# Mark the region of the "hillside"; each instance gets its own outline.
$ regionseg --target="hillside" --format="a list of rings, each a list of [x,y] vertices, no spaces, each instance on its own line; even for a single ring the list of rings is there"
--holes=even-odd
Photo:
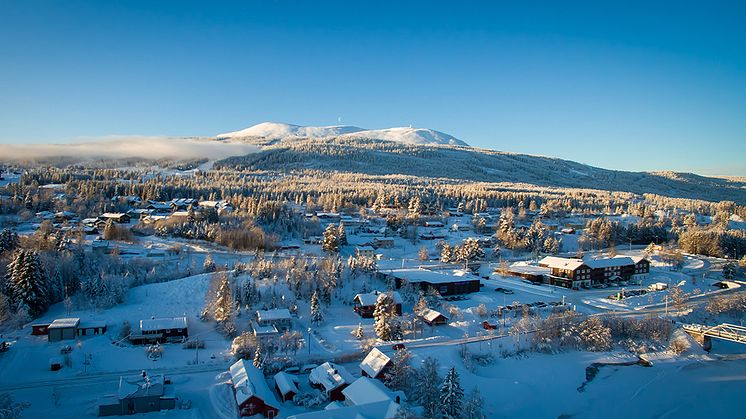
[[[384,129],[369,130],[353,126],[322,126],[318,127],[269,122],[264,122],[242,130],[216,135],[217,140],[233,140],[243,142],[254,143],[263,145],[272,144],[278,141],[285,141],[299,139],[345,138],[353,138],[370,139],[397,142],[405,144],[419,144],[423,145],[434,144],[468,146],[466,143],[446,133],[424,128],[400,127]]]
[[[522,183],[545,187],[576,188],[629,192],[639,194],[649,193],[672,197],[714,201],[729,200],[746,205],[746,182],[735,180],[669,172],[654,173],[648,172],[631,172],[602,169],[562,159],[502,152],[466,147],[435,145],[414,145],[395,142],[357,138],[344,135],[339,137],[320,139],[298,139],[279,141],[264,147],[260,152],[243,156],[230,157],[215,164],[218,168],[286,171],[297,169],[310,169],[379,175],[393,174],[487,182],[501,182]]]

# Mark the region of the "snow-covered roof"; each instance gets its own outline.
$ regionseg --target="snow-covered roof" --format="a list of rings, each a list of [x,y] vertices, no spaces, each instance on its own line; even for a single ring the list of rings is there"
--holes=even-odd
[[[256,397],[262,400],[266,404],[276,408],[280,406],[274,394],[267,384],[262,371],[246,360],[242,359],[231,365],[229,370],[235,393],[235,397],[236,401],[239,406],[252,397]]]
[[[106,321],[100,320],[87,320],[89,321],[84,321],[80,323],[78,327],[82,329],[93,328],[103,328],[107,325]]]
[[[528,264],[524,262],[518,262],[510,265],[509,270],[513,272],[529,274],[538,275],[550,275],[550,268],[541,266],[533,265]]]
[[[453,275],[446,274],[433,271],[422,268],[406,268],[402,269],[393,269],[385,271],[381,271],[398,278],[403,279],[411,283],[426,282],[432,284],[439,284],[464,281],[464,278]],[[474,278],[466,280],[478,280],[478,278]]]
[[[394,401],[398,395],[400,401],[406,400],[403,394],[399,392],[395,393],[390,390],[379,380],[366,377],[361,377],[342,390],[346,403],[359,406],[384,401]]]
[[[340,386],[351,383],[353,379],[352,375],[342,366],[330,362],[326,362],[310,371],[309,381],[314,384],[320,385],[328,392],[340,387]]]
[[[274,379],[278,389],[284,395],[290,393],[288,392],[298,393],[297,378],[296,378],[285,372],[282,371],[275,374]]]
[[[399,404],[392,401],[380,401],[382,402],[371,403],[363,405],[343,406],[336,402],[332,403],[325,410],[312,411],[295,415],[289,416],[288,419],[392,419],[396,415],[400,408]]]
[[[635,264],[637,264],[646,259],[644,256],[631,256],[631,258]]]
[[[55,319],[48,327],[48,329],[66,328],[70,328],[77,327],[80,322],[80,318],[62,318],[60,319]]]
[[[429,322],[436,320],[439,316],[443,316],[447,321],[447,317],[438,311],[429,308],[425,308],[420,314],[420,316],[425,320]]]
[[[359,302],[363,306],[374,306],[382,293],[378,291],[374,291],[370,293],[362,293],[358,294],[354,297],[353,301]],[[396,291],[391,291],[392,296],[395,304],[402,304],[403,301],[401,295]]]
[[[291,320],[291,315],[288,309],[283,308],[281,309],[257,310],[256,314],[258,322],[270,321],[287,320]]]
[[[635,263],[630,257],[622,256],[616,256],[618,257],[609,258],[591,259],[585,260],[586,265],[594,269],[604,268],[609,267],[616,267],[634,265]]]
[[[544,265],[551,268],[565,269],[574,270],[585,264],[584,260],[578,259],[557,257],[553,256],[547,256],[540,260],[539,263],[540,265]]]
[[[360,364],[360,368],[367,374],[371,377],[375,377],[391,362],[391,358],[377,348],[373,348],[367,355],[364,359]]]
[[[278,334],[279,332],[274,324],[270,324],[265,326],[261,325],[256,322],[252,320],[250,323],[253,330],[255,336],[269,336]]]
[[[375,250],[372,246],[368,246],[366,245],[364,246],[358,246],[356,247],[356,251],[360,252],[361,251],[368,251],[372,252]]]
[[[141,320],[140,323],[140,327],[141,331],[151,331],[173,329],[182,329],[187,328],[187,321],[186,317],[176,317],[172,318],[157,318]]]
[[[144,397],[153,396],[162,396],[164,392],[164,375],[160,374],[151,376],[145,375],[144,377],[145,372],[143,370],[143,374],[128,376],[122,376],[119,383],[118,396],[119,399]]]
[[[125,213],[107,213],[109,212],[101,214],[101,217],[106,218],[120,218],[126,215]]]

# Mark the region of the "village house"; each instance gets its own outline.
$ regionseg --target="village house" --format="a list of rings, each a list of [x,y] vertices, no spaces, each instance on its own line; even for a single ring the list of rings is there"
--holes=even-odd
[[[310,371],[309,378],[309,382],[312,387],[320,389],[328,396],[331,401],[343,400],[344,396],[341,391],[350,384],[354,380],[351,374],[342,366],[330,362],[326,362]]]
[[[230,202],[222,200],[218,200],[216,201],[203,201],[199,202],[198,207],[215,209],[218,215],[226,214],[234,212],[234,207]]]
[[[266,382],[263,372],[247,360],[241,359],[233,364],[229,369],[235,401],[241,417],[246,417],[261,414],[270,419],[278,416],[280,404]]]
[[[148,376],[144,370],[140,375],[120,377],[119,386],[117,395],[108,396],[102,399],[99,404],[98,416],[129,415],[172,409],[176,408],[176,397],[173,387],[163,374]]]
[[[178,198],[170,201],[168,203],[173,211],[183,211],[187,210],[191,206],[198,206],[198,200],[193,198]]]
[[[361,293],[356,295],[353,300],[354,306],[354,311],[363,318],[372,318],[376,303],[381,293],[378,291],[374,291],[369,293]],[[396,306],[396,313],[400,316],[402,313],[402,303],[403,301],[401,295],[395,291],[391,291],[392,297]]]
[[[298,378],[287,373],[283,371],[281,371],[274,375],[275,388],[280,396],[282,401],[284,402],[292,400],[299,392],[298,387]]]
[[[374,347],[367,355],[360,364],[361,373],[363,377],[378,378],[382,377],[391,364],[391,358],[377,348]]]
[[[565,258],[549,256],[539,261],[539,266],[550,268],[549,280],[551,284],[571,288],[585,287],[586,288],[597,285],[604,285],[614,282],[632,281],[639,284],[649,273],[650,262],[642,257],[635,257],[619,256],[611,258],[587,259],[581,259]]]
[[[441,221],[425,221],[424,223],[424,227],[439,228],[445,227],[445,224]]]
[[[130,216],[125,213],[103,213],[99,218],[104,221],[108,221],[110,220],[116,223],[123,224],[128,224],[130,221]]]
[[[426,308],[419,313],[418,317],[424,322],[430,326],[439,325],[444,325],[448,323],[448,318],[444,315],[438,311],[428,308]]]
[[[400,391],[395,392],[389,389],[379,380],[366,377],[360,377],[344,389],[342,391],[344,398],[343,404],[347,406],[360,406],[380,402],[394,402],[398,404],[407,399],[404,393]]]
[[[173,211],[171,205],[162,202],[152,201],[148,201],[146,208],[152,211],[152,214],[169,214]]]
[[[374,258],[375,256],[375,250],[373,247],[369,246],[357,246],[355,249],[355,253],[357,257]]]
[[[272,325],[279,331],[289,330],[292,326],[292,318],[291,314],[287,308],[280,308],[282,309],[258,310],[256,312],[256,317],[257,323],[261,326],[268,326]]]
[[[394,246],[394,239],[392,238],[374,238],[374,239],[372,244],[374,248],[379,249],[377,248],[382,248],[386,249],[395,247]]]
[[[188,336],[188,323],[186,317],[158,318],[152,318],[150,319],[140,320],[139,327],[139,333],[131,333],[129,340],[134,343],[173,342],[179,342],[185,340]]]
[[[422,268],[405,268],[403,269],[380,270],[378,274],[381,279],[385,281],[394,280],[397,289],[401,287],[404,283],[408,283],[425,292],[432,289],[445,296],[449,295],[470,293],[479,291],[480,287],[480,281],[478,277],[474,277],[463,272],[457,272],[453,274],[440,273]]]

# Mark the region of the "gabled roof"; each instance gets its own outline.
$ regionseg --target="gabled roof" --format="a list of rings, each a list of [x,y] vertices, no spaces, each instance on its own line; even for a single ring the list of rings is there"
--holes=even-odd
[[[366,377],[360,377],[342,391],[342,393],[345,397],[345,404],[358,406],[385,401],[395,401],[397,396],[401,402],[406,399],[402,392],[394,393],[389,389],[379,380]]]
[[[586,265],[594,269],[597,269],[609,267],[616,267],[634,265],[635,263],[630,257],[622,256],[618,256],[616,257],[610,258],[590,259],[585,261]]]
[[[378,291],[374,291],[369,293],[362,293],[358,294],[354,297],[353,301],[359,302],[363,306],[374,306],[382,293]],[[392,296],[395,304],[402,304],[403,301],[401,295],[396,291],[391,291]]]
[[[403,269],[398,269],[382,270],[381,272],[412,283],[418,283],[423,282],[431,284],[443,284],[466,281],[478,281],[479,277],[473,277],[463,278],[465,277],[437,272],[422,268],[405,268]]]
[[[399,410],[400,405],[392,401],[383,401],[381,402],[352,406],[343,406],[338,403],[330,403],[324,410],[307,412],[287,417],[290,419],[392,419]]]
[[[275,374],[274,379],[277,386],[282,395],[285,395],[291,392],[298,394],[297,380],[298,379],[285,372],[282,371]]]
[[[183,329],[188,327],[187,321],[187,317],[176,317],[172,318],[159,318],[140,320],[140,330],[156,330],[179,329]]]
[[[48,329],[65,328],[73,328],[78,326],[80,322],[80,318],[62,318],[60,319],[55,319],[48,327]]]
[[[151,376],[145,375],[143,370],[143,374],[130,376],[122,376],[119,383],[118,396],[119,399],[144,397],[151,396],[162,396],[164,393],[164,375],[162,374]]]
[[[367,374],[371,377],[375,377],[391,362],[391,358],[377,348],[373,348],[367,355],[364,359],[360,364],[360,368]]]
[[[343,367],[333,363],[326,362],[310,371],[309,381],[314,384],[321,385],[327,393],[328,392],[338,388],[343,385],[351,383],[353,379],[352,375]]]
[[[557,257],[553,256],[547,256],[539,261],[539,265],[543,265],[551,268],[564,269],[574,270],[587,263],[580,259],[578,259]]]
[[[448,320],[446,316],[439,312],[435,310],[429,309],[431,308],[425,308],[420,314],[420,316],[425,320],[429,322],[431,322],[435,320],[439,317],[441,316]]]
[[[276,408],[280,405],[273,393],[267,384],[262,371],[246,360],[242,359],[232,365],[229,370],[235,393],[235,398],[238,405],[241,405],[252,397],[256,397],[260,399],[267,405]]]
[[[261,322],[266,321],[287,320],[291,319],[291,315],[288,309],[284,308],[280,309],[260,310],[256,311],[257,320]]]

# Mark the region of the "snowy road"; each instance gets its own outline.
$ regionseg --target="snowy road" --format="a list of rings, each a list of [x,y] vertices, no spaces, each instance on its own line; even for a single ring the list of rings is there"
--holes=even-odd
[[[0,383],[0,392],[45,387],[64,387],[115,382],[119,380],[120,376],[135,375],[140,374],[142,370],[129,370],[127,371],[116,371],[85,374],[74,377],[59,378],[55,379],[41,380],[8,383],[6,376]],[[156,368],[148,369],[149,375],[162,374],[168,376],[189,375],[210,372],[220,372],[225,371],[229,368],[229,363],[215,363],[202,365],[165,368]]]

